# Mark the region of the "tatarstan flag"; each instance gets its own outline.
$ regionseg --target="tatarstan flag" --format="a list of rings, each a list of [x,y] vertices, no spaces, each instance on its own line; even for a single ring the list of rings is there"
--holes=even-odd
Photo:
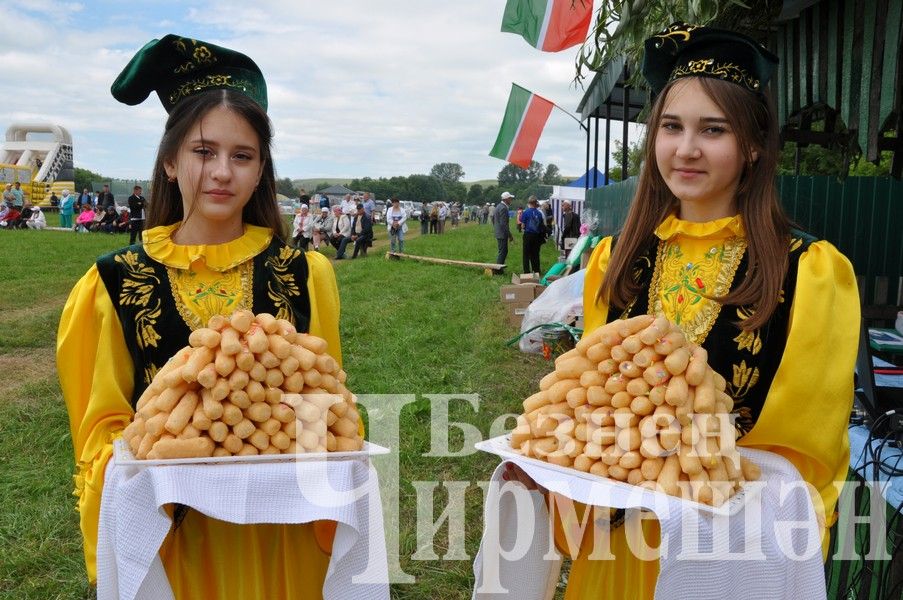
[[[504,118],[495,144],[489,154],[493,156],[524,168],[529,167],[540,136],[552,109],[553,103],[513,83]]]
[[[502,23],[501,31],[519,34],[534,47],[547,52],[557,52],[584,42],[590,25],[593,0],[507,0]]]

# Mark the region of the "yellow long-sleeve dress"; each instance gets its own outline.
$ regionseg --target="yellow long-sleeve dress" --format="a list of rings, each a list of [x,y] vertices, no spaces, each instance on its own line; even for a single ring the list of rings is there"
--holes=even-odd
[[[150,353],[163,345],[178,348],[187,344],[187,331],[202,325],[214,314],[228,314],[240,307],[263,313],[257,305],[269,304],[273,311],[299,325],[297,305],[306,309],[307,331],[328,340],[329,352],[341,363],[338,291],[331,263],[319,253],[302,253],[274,238],[270,229],[246,224],[243,236],[219,245],[176,245],[170,237],[179,224],[146,230],[143,249],[134,246],[99,259],[98,264],[114,264],[125,277],[115,282],[94,264],[75,286],[63,310],[57,339],[57,356],[60,381],[69,416],[77,468],[75,484],[88,580],[95,583],[98,522],[105,470],[112,453],[112,444],[131,420],[137,391],[147,385],[160,364],[135,365],[136,349]],[[335,527],[333,522],[293,525],[270,524],[238,525],[219,521],[190,509],[181,524],[168,534],[159,552],[176,598],[320,598]],[[121,309],[133,309],[134,322],[123,322]],[[107,291],[111,282],[119,286],[118,295]],[[297,273],[306,273],[306,282],[297,282]]]
[[[853,396],[853,369],[856,357],[860,314],[856,282],[850,262],[829,243],[794,232],[789,248],[791,268],[796,274],[794,287],[783,290],[786,298],[793,296],[788,310],[784,307],[787,328],[776,331],[783,347],[770,381],[743,360],[720,369],[736,401],[735,411],[742,434],[738,445],[775,452],[792,462],[804,479],[820,492],[821,506],[816,501],[816,512],[828,528],[834,523],[839,487],[834,484],[845,480],[849,462],[847,427]],[[745,247],[743,223],[738,215],[705,223],[686,222],[671,215],[656,229],[657,245],[646,264],[652,272],[647,298],[641,299],[650,314],[663,315],[682,326],[692,340],[709,347],[709,335],[723,307],[700,296],[699,291],[715,296],[727,293],[740,266]],[[565,600],[598,599],[653,599],[659,562],[638,560],[628,550],[624,526],[611,531],[611,551],[617,560],[588,560],[592,547],[591,531],[586,531],[579,555],[573,558]],[[604,238],[594,250],[585,275],[584,309],[587,333],[619,315],[609,315],[607,301],[596,299],[611,254],[612,238]],[[770,351],[764,330],[745,334],[734,327],[735,337],[722,337],[737,347],[728,352],[734,359]],[[660,530],[657,520],[644,521],[643,533],[650,547],[659,546]],[[743,399],[755,385],[763,386],[764,403],[756,410]],[[560,551],[567,551],[565,530],[575,524],[557,521],[555,535]],[[724,306],[735,323],[743,314],[743,308]],[[710,361],[716,362],[719,349],[709,348]]]

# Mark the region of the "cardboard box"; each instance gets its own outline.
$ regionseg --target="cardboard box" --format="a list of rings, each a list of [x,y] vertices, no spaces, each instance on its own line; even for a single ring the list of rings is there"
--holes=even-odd
[[[509,304],[507,305],[508,311],[508,322],[514,327],[519,329],[523,320],[528,305]]]
[[[506,285],[501,287],[500,292],[502,302],[507,303],[529,304],[537,296],[536,287],[543,288],[538,284],[521,284],[519,285]]]
[[[539,283],[541,278],[541,274],[537,273],[526,273],[522,274],[514,274],[512,277],[512,284],[517,285],[525,283]]]
[[[543,292],[546,288],[547,286],[539,284],[538,284],[534,286],[533,285],[534,293],[534,299],[539,297]]]

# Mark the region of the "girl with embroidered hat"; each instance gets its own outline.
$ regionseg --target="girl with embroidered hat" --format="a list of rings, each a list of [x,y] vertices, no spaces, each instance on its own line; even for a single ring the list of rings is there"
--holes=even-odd
[[[290,320],[299,329],[326,339],[329,353],[340,362],[339,301],[333,269],[325,257],[289,246],[277,205],[265,82],[257,65],[244,54],[197,40],[168,35],[141,48],[111,86],[115,99],[136,106],[155,91],[169,114],[156,159],[144,242],[101,257],[75,286],[63,310],[58,335],[59,378],[69,414],[78,469],[76,485],[88,578],[95,581],[98,522],[105,470],[112,454],[112,442],[132,419],[135,403],[154,375],[177,350],[186,345],[190,331],[203,326],[211,316],[244,308]],[[334,532],[333,522],[293,525],[234,525],[180,506],[175,525],[162,543],[159,555],[176,598],[320,598]],[[97,369],[85,374],[67,356],[86,357]]]
[[[626,221],[620,234],[601,240],[591,256],[585,278],[584,311],[587,332],[615,319],[645,314],[663,315],[683,329],[689,339],[708,349],[709,364],[727,380],[742,446],[767,450],[785,457],[817,492],[813,499],[826,550],[828,529],[833,523],[840,482],[845,480],[849,462],[847,427],[853,396],[853,369],[856,355],[860,314],[856,282],[850,262],[829,243],[794,229],[781,207],[775,185],[779,127],[765,88],[778,60],[753,39],[728,31],[677,23],[646,41],[643,72],[655,96],[647,126],[645,165]],[[628,548],[629,531],[622,518],[612,519],[610,543],[615,560],[591,560],[593,527],[588,527],[573,560],[565,598],[653,598],[658,574],[658,561],[637,559]],[[639,533],[653,549],[658,546],[659,522],[645,520]],[[555,536],[560,551],[568,553],[562,522],[557,522]],[[505,477],[534,485],[518,468],[511,468]]]

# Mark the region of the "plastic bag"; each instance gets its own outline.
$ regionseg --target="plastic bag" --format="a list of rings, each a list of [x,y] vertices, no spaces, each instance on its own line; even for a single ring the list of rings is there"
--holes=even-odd
[[[548,323],[570,323],[579,315],[583,314],[583,296],[585,269],[581,270],[551,283],[527,308],[521,326],[521,332],[525,332],[536,326]],[[518,345],[521,351],[527,353],[542,353],[542,328],[531,331],[521,338]]]

